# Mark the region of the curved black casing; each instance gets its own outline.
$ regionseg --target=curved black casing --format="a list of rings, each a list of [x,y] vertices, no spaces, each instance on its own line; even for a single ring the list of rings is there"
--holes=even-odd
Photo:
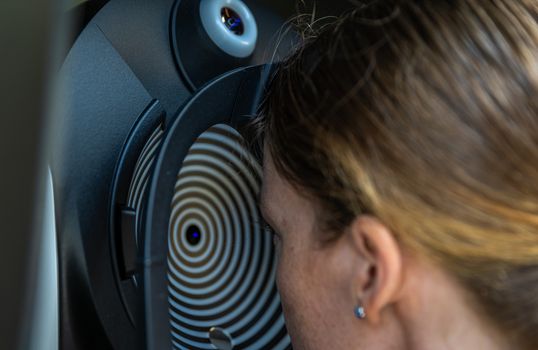
[[[267,80],[270,75],[272,66],[264,65],[238,69],[226,74],[201,88],[186,104],[170,126],[163,142],[161,150],[156,162],[149,190],[145,220],[143,263],[143,274],[146,348],[151,350],[171,348],[169,322],[167,280],[167,256],[168,250],[167,241],[173,191],[177,179],[177,175],[184,159],[198,136],[215,124],[227,124],[240,131],[248,120],[255,114]]]
[[[184,131],[176,128],[175,138],[183,139],[182,133],[193,136],[207,121],[204,113],[217,111],[198,104],[212,91],[213,102],[206,104],[216,106],[222,101],[222,119],[239,111],[253,111],[255,95],[262,78],[257,68],[241,68],[206,85],[191,99],[192,89],[177,68],[170,39],[170,18],[174,4],[174,0],[111,0],[97,14],[80,34],[67,56],[60,72],[60,99],[63,103],[58,120],[62,120],[55,138],[51,164],[54,186],[56,219],[58,240],[60,310],[60,349],[141,349],[146,347],[143,329],[151,319],[162,316],[168,320],[162,299],[166,280],[158,281],[161,259],[166,251],[158,252],[161,237],[153,236],[146,238],[150,247],[141,260],[139,251],[134,251],[135,265],[143,268],[144,297],[125,271],[129,247],[121,233],[118,211],[124,199],[128,179],[138,156],[151,130],[158,124],[167,129],[179,122]],[[284,20],[260,7],[252,10],[258,18],[264,17],[265,38],[272,36]],[[160,206],[163,199],[152,190],[148,201],[151,215],[142,217],[142,222],[153,223],[154,206]],[[152,348],[169,341],[169,334],[157,341],[154,335],[163,333],[150,324],[147,342]],[[162,169],[167,157],[161,154],[156,168],[165,180],[178,169],[172,166],[168,172]],[[166,136],[165,145],[183,141]],[[151,189],[155,182],[160,180],[154,176]],[[188,117],[183,107],[188,107]],[[168,218],[161,224],[168,225]],[[135,271],[142,279],[141,271]]]

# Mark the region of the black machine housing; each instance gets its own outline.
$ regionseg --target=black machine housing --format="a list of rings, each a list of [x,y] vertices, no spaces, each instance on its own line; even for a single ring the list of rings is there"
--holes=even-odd
[[[258,33],[255,50],[247,57],[233,57],[219,48],[207,33],[200,19],[199,0],[110,0],[103,5],[81,30],[68,53],[60,71],[60,100],[62,104],[58,111],[61,122],[51,161],[58,240],[60,307],[60,348],[65,349],[168,349],[172,347],[167,284],[168,235],[173,188],[185,157],[198,136],[215,124],[226,124],[238,130],[255,114],[276,61],[288,51],[295,41],[293,33],[283,34],[284,23],[293,12],[294,4],[287,1],[244,1],[254,16]],[[136,205],[129,205],[130,187],[143,155],[148,158]],[[340,10],[345,6],[332,4],[330,14]]]

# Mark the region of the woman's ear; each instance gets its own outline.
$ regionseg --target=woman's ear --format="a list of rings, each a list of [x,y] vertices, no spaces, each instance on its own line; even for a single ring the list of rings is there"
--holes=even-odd
[[[350,226],[348,234],[356,254],[359,254],[360,260],[365,263],[356,269],[355,281],[353,286],[358,306],[364,307],[366,314],[366,319],[373,324],[378,324],[381,318],[381,311],[397,300],[403,278],[403,259],[400,247],[392,232],[381,222],[377,218],[367,215],[361,215],[354,220]]]

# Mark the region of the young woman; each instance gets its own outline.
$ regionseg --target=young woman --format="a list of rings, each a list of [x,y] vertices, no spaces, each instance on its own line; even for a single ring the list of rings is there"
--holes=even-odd
[[[261,199],[262,214],[274,230],[279,261],[277,281],[294,349],[538,349],[538,2],[530,0],[378,1],[357,8],[305,37],[303,44],[281,63],[273,76],[256,125],[264,140],[264,181]]]

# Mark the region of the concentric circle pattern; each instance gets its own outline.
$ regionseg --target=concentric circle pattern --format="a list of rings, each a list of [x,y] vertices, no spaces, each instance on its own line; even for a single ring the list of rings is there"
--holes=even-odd
[[[127,203],[127,207],[134,209],[138,218],[142,211],[143,200],[151,173],[156,153],[162,141],[163,135],[164,133],[162,125],[159,125],[152,133],[144,146],[140,155],[137,160],[129,188]],[[139,220],[137,220],[135,226],[135,239],[138,246],[139,241]]]
[[[209,330],[217,328],[230,335],[233,349],[291,349],[290,341],[285,328],[280,302],[275,283],[275,262],[271,235],[264,228],[257,204],[261,181],[261,166],[242,145],[240,134],[228,125],[218,124],[201,134],[190,150],[177,177],[172,203],[169,233],[168,271],[170,312],[173,344],[176,349],[217,349],[210,341]],[[193,227],[197,228],[196,244],[192,244]]]

